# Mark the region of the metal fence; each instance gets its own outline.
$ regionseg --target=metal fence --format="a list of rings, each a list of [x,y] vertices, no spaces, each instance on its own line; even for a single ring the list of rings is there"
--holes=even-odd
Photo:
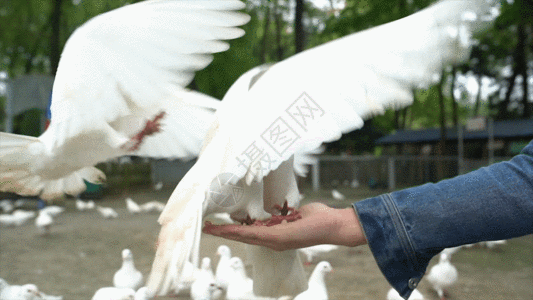
[[[418,185],[429,182],[436,182],[446,178],[450,178],[489,165],[488,160],[479,160],[465,159],[461,162],[456,156],[444,157],[420,156],[383,156],[379,157],[369,156],[319,156],[317,163],[311,166],[308,176],[300,181],[300,184],[312,187],[314,191],[324,188],[331,188],[339,186],[350,186],[354,188],[365,185],[371,188],[378,188],[392,190],[405,187]],[[511,159],[508,157],[495,158],[495,162]]]

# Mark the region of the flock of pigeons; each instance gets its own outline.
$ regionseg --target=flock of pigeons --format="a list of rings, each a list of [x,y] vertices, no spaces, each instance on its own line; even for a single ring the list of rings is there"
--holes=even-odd
[[[188,295],[194,300],[213,300],[217,299],[238,300],[327,300],[328,296],[324,276],[333,269],[328,261],[319,261],[309,278],[309,288],[295,297],[285,296],[274,298],[256,296],[253,291],[253,279],[248,277],[243,260],[239,257],[231,255],[231,249],[225,245],[220,245],[215,253],[220,257],[214,272],[211,266],[211,260],[208,256],[202,259],[200,268],[195,268],[192,264],[188,263],[180,279],[171,283],[175,295]],[[144,285],[144,278],[141,272],[135,268],[132,252],[128,249],[124,249],[122,253],[123,263],[121,268],[113,276],[113,287],[105,287],[98,290],[91,300],[125,300],[129,299],[136,300],[144,300],[148,299],[147,289]],[[333,250],[339,247],[331,245],[320,245],[299,250],[306,252],[309,263],[315,255]]]

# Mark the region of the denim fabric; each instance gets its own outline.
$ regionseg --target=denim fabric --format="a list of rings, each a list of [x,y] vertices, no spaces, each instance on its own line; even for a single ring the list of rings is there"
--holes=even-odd
[[[450,179],[444,180],[434,184],[427,184],[370,198],[353,204],[373,254],[380,269],[389,282],[406,300],[424,275],[430,259],[445,248],[482,241],[508,239],[533,233],[533,140],[519,154],[509,161],[499,163]]]

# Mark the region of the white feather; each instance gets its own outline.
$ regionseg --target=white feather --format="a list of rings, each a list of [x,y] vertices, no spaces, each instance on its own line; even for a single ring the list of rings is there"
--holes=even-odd
[[[1,133],[0,158],[0,191],[14,192],[23,195],[39,195],[44,199],[58,198],[65,194],[76,195],[84,191],[86,187],[84,180],[99,184],[105,179],[104,173],[93,167],[97,163],[125,155],[190,159],[198,154],[218,101],[196,92],[188,91],[183,88],[193,79],[194,72],[205,67],[211,62],[213,53],[227,50],[228,44],[220,40],[237,38],[245,33],[235,26],[245,24],[250,16],[234,11],[244,7],[243,3],[235,0],[219,1],[189,1],[163,0],[159,1],[146,1],[126,6],[100,15],[90,20],[73,33],[64,47],[53,86],[51,110],[52,118],[49,128],[37,138]],[[166,112],[161,132],[149,137],[141,144],[139,149],[131,151],[124,147],[133,136],[144,128],[144,124],[161,111]]]
[[[462,13],[472,11],[479,15],[488,9],[481,1],[448,1],[440,2],[409,17],[359,33],[353,34],[300,53],[272,66],[263,66],[253,69],[241,76],[227,92],[208,133],[198,161],[178,184],[159,219],[162,226],[158,241],[158,247],[147,286],[152,293],[163,295],[169,291],[164,283],[170,264],[176,264],[178,269],[182,269],[186,261],[197,261],[202,219],[209,214],[223,212],[230,213],[233,219],[244,219],[247,215],[255,219],[264,219],[277,212],[272,207],[287,201],[290,206],[298,207],[299,193],[296,185],[292,157],[297,153],[314,149],[322,144],[340,138],[341,134],[362,127],[363,119],[382,112],[388,107],[398,108],[410,104],[412,100],[411,92],[414,87],[427,86],[445,65],[458,62],[468,58],[469,47],[460,35],[450,33],[450,28],[466,28],[468,33],[477,28],[478,22],[463,19]],[[275,252],[262,247],[250,247],[254,270],[254,294],[262,296],[294,295],[306,289],[302,266],[296,251]],[[234,203],[216,203],[225,192]],[[177,256],[173,254],[177,244],[182,249]]]

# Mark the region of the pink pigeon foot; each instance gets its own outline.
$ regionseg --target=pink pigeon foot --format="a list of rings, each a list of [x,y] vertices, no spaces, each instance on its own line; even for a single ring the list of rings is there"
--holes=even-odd
[[[279,206],[280,205],[275,205],[274,208],[280,211],[280,215],[274,215],[269,219],[263,222],[263,225],[268,226],[273,226],[279,224],[280,224],[284,221],[289,222],[293,222],[297,220],[302,218],[302,217],[299,211],[298,212],[295,208],[289,207],[288,208],[288,203],[289,202],[285,201],[283,207]]]
[[[161,129],[161,125],[160,120],[167,114],[164,112],[160,112],[151,120],[146,121],[144,128],[134,136],[125,144],[121,147],[129,149],[127,151],[134,151],[138,150],[145,137],[151,135],[160,131]]]

